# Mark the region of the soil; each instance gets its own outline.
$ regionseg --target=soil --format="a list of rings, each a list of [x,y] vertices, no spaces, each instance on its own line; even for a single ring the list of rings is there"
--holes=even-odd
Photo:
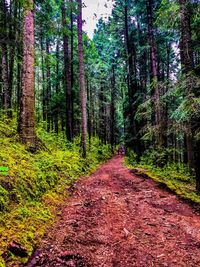
[[[79,180],[74,187],[74,191],[64,207],[55,227],[49,231],[40,248],[35,252],[27,267],[42,266],[99,267],[148,267],[156,266],[163,267],[200,266],[200,217],[193,208],[168,191],[162,188],[155,182],[150,179],[136,176],[123,166],[123,156],[116,156],[103,165],[94,173],[90,177],[86,177]]]

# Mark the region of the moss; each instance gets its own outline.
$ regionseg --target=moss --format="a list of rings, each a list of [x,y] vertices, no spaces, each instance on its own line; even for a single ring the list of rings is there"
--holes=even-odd
[[[200,202],[200,195],[196,193],[194,177],[189,174],[187,167],[182,164],[169,164],[163,167],[164,168],[159,168],[152,165],[145,164],[144,160],[139,164],[137,164],[134,160],[134,159],[129,156],[127,156],[125,160],[125,163],[128,168],[135,168],[136,172],[137,175],[144,174],[145,174],[152,179],[157,182],[166,185],[167,187],[168,188],[179,196],[185,199],[199,204]]]
[[[42,129],[40,124],[37,132],[42,144],[40,149],[34,154],[29,153],[24,146],[18,142],[18,137],[16,131],[16,120],[10,120],[3,118],[0,122],[0,142],[1,146],[0,153],[0,166],[4,166],[9,168],[8,175],[0,175],[0,255],[2,255],[7,249],[8,244],[13,240],[23,245],[31,254],[35,246],[45,233],[47,226],[54,222],[55,215],[59,210],[68,195],[66,188],[70,186],[79,177],[83,175],[88,175],[97,168],[99,164],[107,159],[111,157],[110,147],[105,145],[100,145],[99,140],[95,138],[92,140],[87,159],[83,159],[80,155],[80,138],[76,138],[73,143],[68,143],[62,135],[58,136],[48,133]],[[16,265],[27,260],[17,258],[12,255],[6,265],[7,266],[13,266],[13,261]],[[0,266],[5,266],[5,261],[0,257]]]
[[[9,192],[4,188],[0,185],[0,211],[3,211],[6,206],[8,205],[9,199]]]

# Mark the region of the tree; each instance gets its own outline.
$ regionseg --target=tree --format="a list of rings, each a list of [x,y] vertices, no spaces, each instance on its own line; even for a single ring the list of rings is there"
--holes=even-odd
[[[2,10],[2,14],[0,14],[2,19],[2,31],[3,33],[1,46],[2,50],[2,61],[1,63],[2,67],[2,71],[3,91],[3,106],[6,112],[10,117],[11,115],[11,111],[8,112],[9,109],[11,109],[11,97],[12,77],[13,65],[12,63],[12,68],[9,68],[9,59],[8,55],[9,49],[8,43],[9,37],[10,22],[7,4],[6,1],[2,0],[0,4]],[[11,47],[13,47],[12,44]]]
[[[23,30],[23,57],[22,80],[22,88],[20,108],[19,124],[18,127],[21,140],[24,143],[29,147],[36,148],[35,118],[35,93],[34,88],[35,84],[34,83],[35,79],[34,68],[34,4],[33,0],[27,0],[25,4]]]
[[[72,71],[70,61],[69,39],[68,35],[69,35],[68,31],[68,27],[66,19],[67,15],[66,10],[66,6],[65,0],[63,0],[62,7],[62,15],[63,35],[63,41],[64,61],[64,84],[66,95],[66,135],[68,140],[72,142],[73,134],[73,124],[72,126],[73,120],[73,116],[72,89]]]
[[[78,34],[78,47],[79,67],[79,81],[80,91],[81,111],[81,115],[82,141],[82,149],[83,157],[86,157],[86,148],[87,128],[87,120],[86,97],[85,75],[84,60],[83,46],[82,33],[82,23],[83,25],[82,16],[82,0],[78,0],[78,16],[77,20]]]
[[[181,55],[182,73],[183,71],[186,86],[185,97],[189,99],[193,97],[193,94],[195,97],[199,97],[199,93],[194,91],[194,84],[193,80],[195,79],[194,68],[193,50],[192,43],[192,38],[190,18],[191,12],[190,5],[190,1],[184,0],[179,0],[181,20],[181,38],[180,42],[181,46]],[[195,138],[195,134],[198,134],[199,130],[199,118],[193,116],[187,119],[186,126],[187,130],[186,135],[187,157],[188,162],[190,169],[195,168],[196,174],[196,188],[199,193],[200,191],[200,166],[199,168],[200,162],[200,144],[199,137]]]
[[[160,98],[160,92],[158,80],[158,64],[156,52],[156,47],[154,35],[153,16],[153,2],[152,0],[148,0],[147,3],[147,13],[148,33],[148,41],[150,49],[150,67],[151,73],[152,93],[152,103],[153,109],[152,111],[153,117],[152,119],[154,124],[155,121],[156,129],[156,142],[159,147],[162,147],[164,144],[163,136],[162,121],[161,107]]]
[[[185,76],[187,84],[187,92],[184,92],[186,96],[192,93],[191,83],[190,78],[190,74],[192,78],[192,72],[194,68],[193,59],[192,39],[191,36],[190,14],[189,10],[188,1],[184,0],[179,0],[180,9],[181,21],[181,35],[180,46],[181,50],[180,54],[181,56],[182,72]],[[187,121],[186,126],[187,130],[186,131],[185,137],[185,141],[187,153],[187,157],[186,159],[190,169],[191,169],[191,171],[194,166],[194,147],[192,134],[191,123]]]
[[[138,138],[138,124],[135,118],[137,108],[136,103],[136,95],[138,88],[138,86],[136,76],[136,53],[135,40],[130,40],[130,28],[129,30],[130,21],[128,13],[128,8],[129,8],[127,0],[125,0],[124,7],[124,16],[125,42],[127,62],[127,75],[128,84],[129,106],[129,115],[128,113],[129,119],[129,132],[131,136],[132,134],[131,143],[128,145],[133,148],[137,155],[139,156],[140,152],[139,144],[140,142]]]

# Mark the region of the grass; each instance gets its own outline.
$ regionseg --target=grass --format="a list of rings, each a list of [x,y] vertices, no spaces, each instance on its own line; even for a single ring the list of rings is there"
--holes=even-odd
[[[148,175],[148,177],[149,177],[155,181],[166,185],[168,188],[179,196],[185,199],[193,202],[199,204],[200,202],[200,195],[196,192],[195,185],[195,181],[194,177],[190,174],[187,167],[183,164],[179,163],[175,164],[175,163],[168,164],[161,168],[156,166],[152,164],[147,164],[145,158],[142,158],[141,162],[138,165],[135,161],[135,158],[133,154],[134,153],[129,153],[125,159],[125,163],[128,168],[135,168],[137,172],[136,174],[138,175],[143,174],[143,173]]]
[[[73,144],[66,141],[62,135],[58,136],[54,134],[50,134],[44,131],[42,125],[38,125],[37,134],[43,145],[34,155],[26,150],[25,146],[19,142],[16,130],[16,119],[10,120],[4,117],[0,121],[0,166],[8,167],[8,173],[0,173],[0,267],[7,266],[18,266],[22,262],[26,262],[27,258],[22,259],[16,257],[7,251],[8,244],[12,241],[18,242],[27,249],[30,255],[43,236],[48,226],[54,223],[55,217],[68,196],[67,188],[78,179],[82,175],[86,176],[92,172],[104,161],[111,157],[110,147],[106,145],[101,145],[98,139],[93,138],[88,153],[87,159],[83,159],[80,155],[80,139],[76,137]]]

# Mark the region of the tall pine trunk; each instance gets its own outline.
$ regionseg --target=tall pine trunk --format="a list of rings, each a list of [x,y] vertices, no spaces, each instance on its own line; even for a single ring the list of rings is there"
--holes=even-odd
[[[147,12],[148,32],[148,41],[150,49],[150,60],[152,84],[152,123],[155,124],[156,128],[156,135],[155,133],[156,141],[156,145],[161,148],[164,144],[164,135],[162,127],[162,119],[160,98],[160,94],[158,80],[158,64],[156,54],[156,47],[154,35],[153,18],[153,0],[147,0]]]
[[[19,134],[22,142],[26,144],[29,147],[36,147],[35,119],[35,95],[34,84],[35,80],[34,63],[34,6],[33,0],[28,0],[24,14],[23,31],[23,58],[22,81],[22,88],[20,109],[19,124]]]
[[[47,120],[46,101],[45,88],[46,90],[45,85],[45,74],[44,53],[43,35],[43,34],[42,30],[41,32],[40,37],[40,42],[41,54],[40,52],[41,60],[41,66],[42,82],[42,112],[43,120],[45,121]]]
[[[77,0],[78,2],[78,16],[77,20],[78,34],[78,47],[79,67],[79,81],[80,91],[81,111],[81,119],[82,139],[82,149],[83,157],[86,157],[86,147],[87,127],[87,121],[86,98],[87,100],[86,95],[85,77],[84,58],[83,50],[82,31],[82,27],[83,23],[82,18],[82,0]]]
[[[136,78],[136,57],[135,44],[130,42],[129,31],[128,5],[127,0],[125,0],[124,12],[125,16],[124,17],[125,35],[126,55],[127,59],[128,81],[128,85],[129,105],[129,115],[128,113],[129,121],[129,127],[128,132],[131,137],[132,135],[132,139],[131,142],[127,145],[134,149],[139,159],[140,151],[139,145],[140,141],[138,138],[138,124],[135,118],[137,108],[136,105],[136,93],[138,88]]]
[[[111,87],[111,101],[110,114],[110,120],[111,126],[110,124],[111,129],[110,134],[110,140],[112,152],[114,153],[115,139],[115,112],[116,114],[115,105],[115,98],[116,84],[115,71],[115,67],[113,63],[112,70]]]
[[[71,103],[72,113],[71,111],[72,128],[72,139],[74,135],[74,22],[73,5],[73,0],[70,0],[70,6],[71,4],[70,13],[70,26],[71,36],[70,40],[71,46],[71,56],[70,60],[71,70]]]
[[[194,68],[193,61],[193,54],[192,43],[191,32],[190,19],[190,15],[188,7],[188,1],[186,0],[179,0],[180,9],[181,17],[181,38],[180,42],[181,54],[180,52],[181,57],[181,61],[182,71],[185,76],[187,85],[187,92],[185,92],[185,95],[192,93],[192,89],[190,79],[191,72],[192,72]],[[190,169],[194,168],[194,143],[193,141],[194,137],[192,133],[192,126],[190,122],[189,121],[186,125],[185,141],[187,152],[186,150],[187,153],[185,157]]]
[[[51,128],[51,86],[51,72],[50,55],[50,42],[48,38],[46,40],[46,73],[46,78],[47,82],[46,83],[46,105],[47,123],[47,131],[50,132]]]
[[[2,28],[1,29],[3,33],[3,39],[1,43],[2,56],[2,60],[1,64],[2,68],[2,72],[3,90],[3,106],[8,116],[9,115],[10,115],[8,111],[11,107],[11,100],[10,83],[9,70],[10,72],[9,65],[8,57],[9,53],[9,46],[7,43],[9,40],[9,35],[8,28],[10,28],[10,24],[8,20],[8,15],[9,17],[7,3],[5,0],[3,0],[0,4],[1,11],[3,15],[1,19]]]
[[[189,1],[185,0],[179,0],[180,9],[181,17],[181,39],[180,43],[181,51],[181,58],[182,72],[185,74],[187,90],[185,93],[186,96],[194,93],[192,85],[193,74],[194,68],[193,55],[192,40],[191,35],[190,14],[188,5]],[[198,123],[194,117],[191,121],[186,124],[187,132],[185,137],[185,141],[187,146],[187,158],[188,164],[190,168],[195,167],[196,175],[196,188],[199,193],[200,191],[200,141],[195,139],[194,133],[199,131]]]
[[[9,79],[8,68],[7,51],[7,46],[5,45],[2,50],[2,73],[3,89],[3,106],[6,112],[8,110],[9,106]]]
[[[56,87],[55,85],[56,89],[56,95],[58,98],[59,92],[59,58],[60,60],[59,51],[60,53],[59,48],[59,39],[57,40],[56,53]],[[55,131],[57,135],[59,132],[59,114],[60,112],[59,103],[56,103],[55,110],[55,119],[54,117],[55,123]]]
[[[64,83],[66,98],[66,135],[68,140],[71,141],[72,141],[73,136],[72,117],[72,91],[71,72],[70,56],[69,43],[69,39],[67,31],[68,26],[67,23],[66,19],[67,13],[66,11],[65,0],[63,0],[62,7],[62,14],[63,34],[63,39],[64,59]]]

